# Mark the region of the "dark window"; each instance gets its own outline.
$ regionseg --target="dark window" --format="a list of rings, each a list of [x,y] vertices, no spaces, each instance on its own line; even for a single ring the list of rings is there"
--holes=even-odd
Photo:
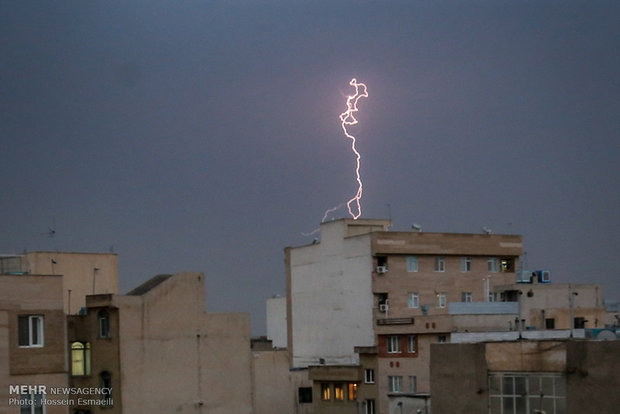
[[[555,319],[553,318],[548,318],[546,319],[545,320],[545,328],[548,329],[555,329]]]
[[[18,318],[18,345],[22,347],[39,347],[43,346],[43,323],[44,319],[42,315],[20,315]]]
[[[585,322],[586,322],[585,318],[581,317],[575,317],[574,320],[574,329],[584,329],[585,327]]]
[[[110,321],[108,312],[104,310],[100,310],[98,314],[99,328],[99,337],[102,338],[109,338],[110,336]]]
[[[386,266],[386,268],[388,264],[388,260],[387,256],[377,256],[377,266]]]
[[[102,394],[103,399],[108,399],[112,398],[112,386],[111,375],[108,371],[104,371],[100,373],[100,380],[101,388],[105,388],[106,389]]]
[[[299,403],[312,403],[312,387],[300,387],[298,390]]]

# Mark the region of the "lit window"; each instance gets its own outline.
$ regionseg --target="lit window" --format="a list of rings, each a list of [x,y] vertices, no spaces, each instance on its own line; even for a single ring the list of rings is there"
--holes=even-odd
[[[409,293],[408,298],[408,307],[411,308],[418,308],[419,306],[419,295],[416,291],[416,293]]]
[[[499,271],[499,259],[496,257],[492,257],[488,258],[488,271],[493,272],[495,273]]]
[[[410,393],[415,394],[417,391],[417,377],[415,376],[409,376],[409,391]]]
[[[110,323],[109,314],[106,310],[102,310],[98,312],[99,330],[99,337],[102,338],[109,338],[110,334]]]
[[[416,348],[417,340],[416,335],[409,335],[408,338],[408,345],[407,352],[410,353],[416,353],[417,351],[417,346]]]
[[[438,307],[441,308],[445,308],[446,306],[446,293],[442,292],[437,295],[438,301]]]
[[[472,292],[462,292],[461,297],[461,302],[472,302]]]
[[[46,414],[45,396],[42,394],[21,394],[20,399],[23,404],[20,407],[20,414]]]
[[[326,383],[322,383],[321,386],[321,398],[323,401],[327,401],[331,400],[331,388],[330,384]]]
[[[357,384],[355,383],[349,383],[348,386],[348,398],[350,401],[354,401],[357,400]]]
[[[71,347],[72,365],[72,375],[76,376],[91,375],[90,356],[90,343],[88,342],[84,343],[80,342],[73,342]]]
[[[398,393],[400,393],[402,389],[402,376],[388,376],[388,380],[389,392]]]
[[[435,257],[435,265],[434,270],[437,272],[445,272],[445,257]]]
[[[365,372],[365,383],[370,384],[374,384],[375,380],[374,377],[374,369],[366,369]]]
[[[42,315],[20,315],[18,318],[18,342],[20,347],[42,347],[44,344],[44,319]]]
[[[470,272],[472,268],[472,258],[470,257],[461,257],[461,271],[464,272]]]
[[[364,414],[375,414],[375,400],[370,399],[364,401]]]
[[[510,258],[502,258],[500,262],[500,271],[503,272],[514,272],[514,259]]]
[[[341,401],[344,400],[344,385],[339,383],[334,385],[334,394],[335,400]]]
[[[396,335],[391,335],[393,336],[388,336],[387,341],[387,352],[390,353],[401,353],[401,350],[400,337]]]
[[[407,272],[418,272],[418,258],[415,256],[408,256],[406,260],[407,260]]]

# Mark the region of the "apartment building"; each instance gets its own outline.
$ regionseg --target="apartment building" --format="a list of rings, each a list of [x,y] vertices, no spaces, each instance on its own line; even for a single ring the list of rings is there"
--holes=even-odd
[[[66,387],[68,383],[66,352],[67,347],[65,315],[63,309],[62,276],[18,275],[2,274],[0,278],[0,412],[8,414],[29,414],[42,413],[45,390],[41,385],[48,387]],[[68,406],[49,406],[45,412],[49,414],[68,414]]]
[[[252,413],[252,398],[249,315],[240,313],[207,313],[205,309],[205,295],[204,274],[192,272],[171,275],[158,275],[124,295],[91,295],[86,298],[86,311],[79,315],[69,317],[69,341],[71,345],[71,385],[78,388],[109,387],[113,390],[106,398],[111,403],[72,406],[81,413],[142,413],[165,412],[192,413]]]
[[[430,344],[449,341],[453,326],[453,319],[449,312],[451,302],[485,302],[496,300],[493,295],[495,286],[513,284],[522,248],[521,236],[514,235],[429,233],[388,231],[392,222],[386,220],[342,219],[321,224],[321,240],[306,246],[285,249],[287,288],[287,320],[288,344],[293,368],[309,367],[317,389],[319,412],[331,412],[331,402],[349,401],[355,393],[356,409],[366,413],[391,413],[401,409],[422,409],[429,405],[430,387]],[[332,366],[353,366],[361,368],[355,375],[350,373],[340,379],[333,375],[320,375],[321,368],[333,371]]]

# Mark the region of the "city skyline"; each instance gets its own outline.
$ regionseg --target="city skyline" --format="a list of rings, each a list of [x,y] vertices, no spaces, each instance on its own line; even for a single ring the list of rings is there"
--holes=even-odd
[[[253,334],[264,334],[265,299],[284,292],[284,247],[311,243],[315,236],[302,236],[316,228],[326,210],[350,199],[355,194],[354,159],[339,123],[352,77],[367,85],[369,97],[359,102],[358,124],[351,127],[362,155],[362,218],[392,218],[395,230],[409,230],[416,223],[426,232],[482,233],[482,228],[523,235],[525,268],[551,270],[553,282],[602,283],[606,299],[620,300],[618,269],[620,185],[620,57],[618,52],[620,6],[615,2],[461,2],[265,2],[134,2],[123,4],[69,1],[55,4],[4,2],[0,14],[3,62],[0,66],[2,122],[0,161],[2,228],[0,253],[42,250],[118,252],[121,294],[157,274],[196,271],[206,273],[208,311],[250,311]],[[333,217],[349,217],[341,208]]]

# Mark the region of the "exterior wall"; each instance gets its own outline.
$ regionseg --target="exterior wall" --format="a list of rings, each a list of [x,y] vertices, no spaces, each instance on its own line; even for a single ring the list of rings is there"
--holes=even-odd
[[[617,373],[620,368],[620,341],[603,341],[569,340],[567,341],[522,341],[518,342],[463,344],[441,344],[432,346],[431,375],[431,384],[433,388],[433,414],[488,412],[489,392],[487,372],[505,372],[537,374],[560,373],[566,380],[566,414],[590,412],[609,414],[616,413],[620,404],[620,396],[616,391],[620,385],[620,380]]]
[[[53,275],[63,275],[63,285],[62,289],[65,306],[64,311],[69,314],[76,314],[85,304],[86,295],[107,293],[118,294],[118,258],[116,254],[96,253],[46,252],[29,252],[22,257],[22,266],[24,271],[30,274]]]
[[[288,313],[289,333],[292,349],[292,365],[297,368],[319,363],[320,358],[328,364],[350,364],[358,362],[358,357],[353,351],[355,346],[374,346],[373,317],[373,300],[370,275],[372,270],[372,263],[369,234],[358,234],[373,229],[383,229],[388,223],[384,221],[339,220],[321,224],[321,242],[307,246],[286,249],[287,277],[287,295],[290,299]]]
[[[430,367],[431,379],[430,383],[433,390],[432,401],[432,414],[455,414],[484,413],[488,412],[488,394],[487,363],[485,357],[485,344],[479,343],[477,344],[438,344],[432,346],[431,361]]]
[[[268,351],[252,352],[252,378],[253,414],[294,413],[295,412],[296,401],[295,396],[299,393],[289,370],[289,356],[287,350],[272,350]]]
[[[286,301],[286,297],[275,297],[267,300],[266,305],[267,337],[271,340],[275,348],[287,348],[287,344]]]
[[[363,378],[363,374],[359,366],[348,366],[323,365],[309,367],[309,377],[313,382],[313,414],[357,414],[360,407],[360,403],[356,393]],[[323,398],[323,387],[329,388],[329,399]],[[341,398],[337,398],[336,388],[342,389]]]
[[[18,405],[8,405],[9,398],[19,398],[19,395],[9,395],[9,385],[28,385],[54,387],[66,387],[68,384],[66,356],[66,327],[62,296],[62,276],[0,275],[0,413],[17,414],[21,411]],[[20,347],[18,343],[18,315],[43,315],[43,347]],[[47,414],[67,413],[69,409],[65,406],[48,406]]]
[[[620,369],[620,340],[612,341],[570,341],[567,346],[567,414],[577,414],[586,412],[609,413],[617,413],[620,406],[620,393],[616,392],[620,389],[620,377],[618,373]]]
[[[251,412],[251,371],[249,329],[249,314],[207,314],[204,310],[204,275],[196,273],[183,273],[171,277],[140,296],[115,296],[113,302],[119,309],[120,315],[119,327],[122,398],[123,411],[135,413],[170,412],[207,412],[215,414],[235,412],[241,414]]]
[[[69,366],[70,376],[70,383],[72,387],[78,388],[101,387],[101,373],[108,372],[111,376],[113,390],[111,397],[114,404],[105,407],[93,406],[89,407],[76,404],[71,407],[75,409],[89,409],[91,413],[119,414],[123,412],[122,403],[121,371],[119,356],[120,351],[119,324],[119,310],[111,304],[112,295],[98,295],[87,297],[88,311],[86,315],[68,316],[68,337],[69,359],[71,362],[71,345],[74,341],[87,342],[91,345],[91,374],[82,376],[75,376]],[[109,335],[105,338],[99,337],[99,317],[98,313],[104,309],[109,315]]]

